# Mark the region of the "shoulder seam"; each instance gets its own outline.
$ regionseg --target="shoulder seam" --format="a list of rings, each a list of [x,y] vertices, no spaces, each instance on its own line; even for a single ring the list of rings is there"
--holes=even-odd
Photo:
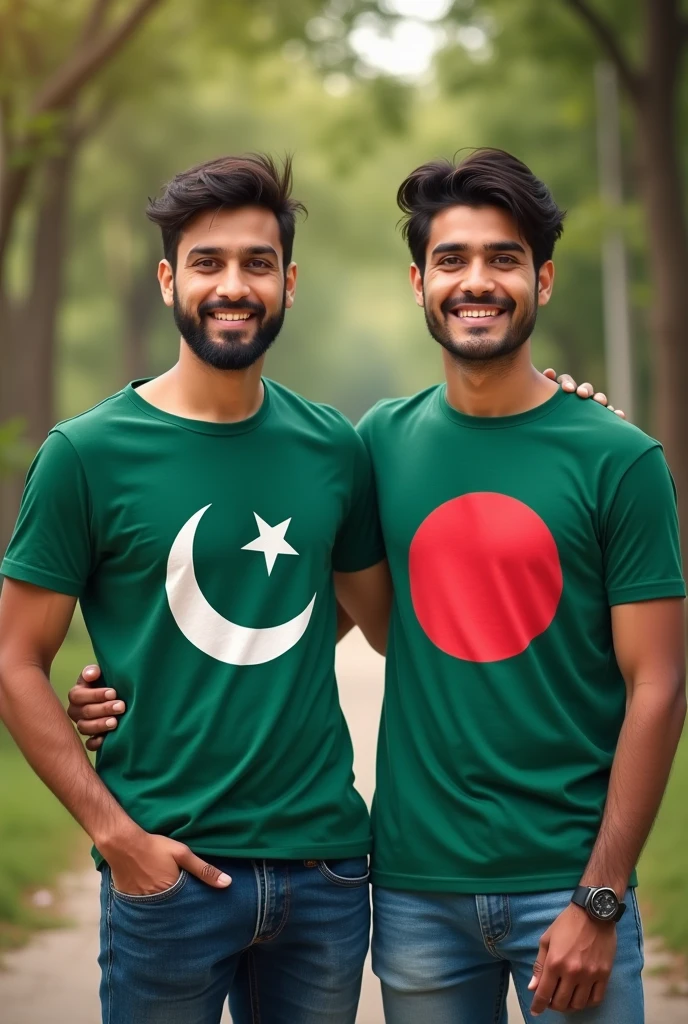
[[[76,446],[59,425],[50,430],[50,434],[56,433],[63,437],[74,453],[77,460],[85,481],[88,494],[89,504],[89,525],[92,539],[95,532],[95,504],[92,490],[88,474],[82,458]],[[105,402],[116,396],[110,396]],[[97,408],[98,406],[92,407]]]
[[[48,433],[51,433],[57,430],[65,436],[61,428],[63,424],[72,423],[88,415],[109,402],[121,397],[126,393],[121,389],[119,391],[106,397],[89,408],[73,416],[58,422]]]

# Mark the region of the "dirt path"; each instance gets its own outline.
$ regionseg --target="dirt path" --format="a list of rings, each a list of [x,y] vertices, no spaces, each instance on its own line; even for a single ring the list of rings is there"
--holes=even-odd
[[[4,969],[0,974],[0,1020],[5,1024],[44,1024],[47,1020],[67,1024],[96,1024],[100,1021],[98,999],[99,972],[96,961],[98,946],[98,874],[93,870],[65,877],[61,898],[73,927],[42,933],[25,949],[4,958]],[[369,650],[358,634],[353,634],[339,647],[338,670],[342,701],[352,733],[356,755],[357,786],[368,800],[372,795],[374,772],[374,751],[382,692],[382,659]],[[650,973],[646,978],[647,1024],[685,1024],[688,1019],[688,1001],[682,998],[669,998],[664,995],[664,983]],[[383,1019],[377,982],[368,968],[357,1024],[382,1024]],[[510,992],[510,1024],[522,1024],[522,1017]],[[651,966],[657,963],[657,954],[649,955]],[[227,1014],[223,1019],[224,1024],[232,1024]]]

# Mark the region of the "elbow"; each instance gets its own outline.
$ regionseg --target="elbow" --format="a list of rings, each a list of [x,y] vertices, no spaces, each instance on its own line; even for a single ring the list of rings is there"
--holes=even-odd
[[[688,698],[686,690],[686,666],[682,664],[674,682],[674,701],[676,714],[680,717],[682,723],[685,719],[688,708]]]
[[[657,723],[661,722],[666,730],[672,735],[681,731],[688,709],[685,672],[682,668],[675,672],[667,673],[660,677],[656,676],[652,683],[648,679],[635,685],[631,691],[627,711],[635,709]]]
[[[0,721],[7,723],[7,716],[15,702],[18,695],[26,691],[27,684],[26,671],[27,667],[33,667],[33,663],[20,655],[15,646],[0,639]]]
[[[688,701],[686,691],[685,678],[683,678],[677,690],[675,701],[675,714],[677,722],[679,722],[682,728],[685,721],[688,708]]]
[[[377,653],[384,657],[386,652],[388,629],[388,622],[377,620],[371,616],[366,620],[362,621],[359,626],[368,645]]]
[[[376,638],[372,639],[369,639],[370,646],[372,647],[375,652],[384,657],[386,656],[386,638]]]
[[[8,698],[9,682],[11,675],[11,670],[6,654],[0,644],[0,721],[4,723],[6,718],[6,710]]]
[[[668,725],[672,733],[676,731],[679,735],[683,727],[688,709],[688,702],[686,692],[686,683],[685,672],[680,672],[667,686],[663,694],[662,709]]]

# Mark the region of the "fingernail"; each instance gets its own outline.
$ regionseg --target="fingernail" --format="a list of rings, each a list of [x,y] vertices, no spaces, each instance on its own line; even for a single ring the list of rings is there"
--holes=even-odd
[[[116,696],[116,691],[113,689],[107,689],[104,694],[105,698],[105,699],[110,700],[115,698]]]
[[[84,677],[92,677],[97,671],[97,667],[93,666],[89,666],[84,669],[83,673]]]
[[[218,876],[218,881],[217,879],[219,885],[226,886],[230,885],[232,880],[230,876],[225,873],[223,873]]]
[[[530,981],[528,985],[528,989],[530,989],[535,986],[536,980],[535,976],[532,976]]]
[[[574,385],[568,382],[565,382],[562,386],[564,390],[569,391],[573,391],[574,389]]]
[[[116,712],[119,712],[124,710],[124,703],[121,701],[117,701],[112,705],[112,710]]]
[[[116,727],[118,721],[114,718],[110,718],[106,720],[105,724],[107,728],[112,728]]]

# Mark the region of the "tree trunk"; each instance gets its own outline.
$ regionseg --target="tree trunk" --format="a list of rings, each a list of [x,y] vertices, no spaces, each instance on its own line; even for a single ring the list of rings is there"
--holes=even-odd
[[[160,289],[150,267],[154,265],[152,261],[137,273],[132,271],[126,292],[122,296],[124,311],[123,366],[125,382],[150,376],[150,361],[148,347],[150,328],[154,313],[160,302]]]
[[[57,345],[57,323],[67,251],[68,220],[70,204],[70,189],[78,147],[70,143],[61,154],[50,159],[45,168],[44,188],[33,245],[32,285],[23,316],[30,338],[30,366],[25,369],[24,391],[28,438],[38,447],[56,421],[55,396],[55,357]]]
[[[56,420],[54,393],[57,322],[66,254],[70,186],[77,152],[75,144],[68,144],[62,153],[51,158],[45,166],[42,191],[32,246],[31,287],[27,298],[19,304],[5,293],[1,300],[6,314],[1,322],[4,341],[2,419],[20,416],[26,421],[26,437],[34,447],[39,446]],[[3,478],[0,484],[0,551],[5,549],[16,518],[23,482],[21,474]]]
[[[653,429],[663,444],[678,489],[684,566],[688,567],[688,402],[684,393],[688,376],[688,345],[685,338],[685,296],[688,279],[688,232],[685,213],[683,176],[678,149],[678,126],[677,107],[679,66],[683,37],[674,0],[647,0],[647,57],[643,85],[634,102],[639,156],[639,182],[646,220],[650,258],[649,262],[652,291],[651,324],[653,380]]]
[[[17,314],[16,306],[12,302],[7,290],[0,282],[0,421],[12,419],[21,414],[21,406],[20,397],[13,388],[16,376],[16,362],[14,349],[14,342],[18,335],[15,325]],[[9,540],[16,516],[17,504],[20,488],[16,477],[9,475],[0,478],[0,558]]]

